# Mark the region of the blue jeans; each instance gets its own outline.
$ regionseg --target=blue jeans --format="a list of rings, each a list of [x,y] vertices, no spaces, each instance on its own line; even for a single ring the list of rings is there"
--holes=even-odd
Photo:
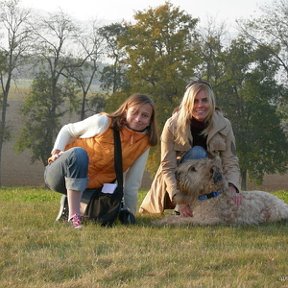
[[[180,163],[187,161],[185,160],[189,160],[196,159],[194,160],[206,158],[208,157],[208,153],[207,152],[203,147],[199,146],[195,146],[193,147],[185,153],[181,159]]]
[[[63,194],[67,194],[67,189],[72,190],[83,192],[87,188],[88,176],[88,165],[89,161],[87,153],[84,149],[79,147],[75,147],[70,149],[66,151],[56,160],[50,164],[46,166],[44,174],[44,179],[46,184],[50,189]]]

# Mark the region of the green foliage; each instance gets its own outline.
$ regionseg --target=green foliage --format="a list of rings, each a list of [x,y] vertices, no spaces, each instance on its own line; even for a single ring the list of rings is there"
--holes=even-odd
[[[125,33],[120,37],[119,41],[120,45],[124,48],[127,54],[125,62],[128,68],[127,73],[127,77],[130,84],[130,91],[146,93],[152,96],[159,109],[158,117],[160,126],[162,128],[166,120],[171,114],[174,108],[178,105],[183,93],[183,89],[185,85],[192,76],[199,59],[196,58],[193,44],[196,33],[195,30],[198,20],[193,18],[168,2],[154,9],[151,8],[143,12],[137,12],[134,17],[135,19],[135,24],[127,24]]]
[[[94,113],[98,113],[103,111],[104,110],[105,110],[106,105],[106,101],[107,95],[105,94],[100,93],[96,93],[92,95],[87,102],[87,111],[93,111]]]
[[[214,87],[216,87],[221,83],[222,79],[225,74],[225,62],[226,62],[224,46],[223,41],[223,32],[222,27],[217,28],[211,25],[214,24],[208,24],[207,32],[203,32],[199,35],[197,43],[198,58],[201,60],[196,70],[197,74],[199,74],[201,78],[206,80],[213,84]]]
[[[16,147],[20,152],[26,149],[30,149],[33,155],[32,157],[32,161],[39,160],[44,164],[46,164],[52,148],[53,146],[53,142],[59,130],[61,119],[67,110],[65,101],[75,95],[71,94],[71,86],[62,84],[58,84],[57,88],[53,88],[53,82],[46,72],[40,72],[34,80],[32,86],[31,92],[25,100],[21,111],[24,117],[23,126],[18,139]]]
[[[22,34],[26,50],[33,34],[38,55],[32,58],[43,65],[39,69],[45,69],[45,73],[39,73],[34,80],[31,94],[26,99],[22,110],[24,118],[21,134],[17,144],[19,150],[30,149],[33,155],[32,161],[38,159],[45,163],[60,125],[60,120],[68,110],[73,111],[79,107],[78,90],[76,84],[81,88],[83,93],[82,106],[82,118],[87,110],[86,105],[90,111],[98,112],[104,109],[108,112],[114,111],[127,97],[136,92],[146,93],[152,97],[157,106],[157,116],[160,133],[165,122],[182,98],[185,85],[193,76],[198,75],[211,82],[216,95],[217,103],[231,121],[235,132],[238,155],[240,159],[241,173],[245,183],[247,174],[261,183],[264,173],[273,173],[284,172],[287,166],[288,105],[287,80],[287,2],[280,0],[276,0],[272,7],[263,10],[264,14],[242,26],[244,32],[227,43],[223,41],[224,29],[211,25],[198,32],[199,20],[167,2],[158,7],[136,12],[133,23],[115,23],[98,29],[100,36],[95,43],[98,48],[90,56],[97,56],[101,50],[109,60],[109,64],[101,71],[95,66],[93,71],[99,73],[95,79],[101,79],[101,90],[92,95],[83,89],[89,68],[88,62],[83,61],[90,45],[77,47],[77,57],[72,51],[70,43],[79,43],[79,38],[75,38],[78,32],[76,25],[62,13],[47,18],[38,25],[30,25],[35,29]],[[150,172],[154,173],[159,163],[159,147],[154,147],[151,154],[148,165]],[[0,54],[0,72],[7,72],[6,55],[1,49]],[[2,0],[3,5],[12,8],[18,1],[7,2]],[[0,104],[7,103],[3,100],[8,94],[1,93]],[[105,38],[105,49],[97,45]],[[13,16],[17,16],[20,10],[12,9]],[[18,59],[25,60],[31,57],[29,55]],[[17,53],[10,59],[16,60]],[[84,82],[75,81],[77,77]]]
[[[125,287],[129,288],[140,287],[146,288],[156,287],[160,288],[189,287],[264,287],[284,287],[287,283],[287,240],[288,226],[286,222],[247,227],[243,226],[233,227],[226,226],[208,227],[154,227],[151,222],[156,218],[151,216],[138,216],[136,226],[125,226],[118,224],[112,228],[104,228],[94,224],[87,223],[81,231],[76,231],[65,223],[54,223],[58,208],[60,195],[45,189],[34,188],[12,187],[0,190],[0,229],[1,233],[0,244],[0,277],[1,287],[30,288],[44,287],[49,288]],[[147,191],[141,191],[141,198]]]
[[[137,92],[146,93],[152,97],[156,105],[156,112],[160,132],[166,121],[171,115],[174,108],[178,106],[182,98],[185,86],[194,74],[194,69],[201,60],[197,56],[197,39],[196,26],[199,20],[192,17],[183,11],[168,2],[154,9],[150,8],[142,12],[138,11],[134,16],[135,22],[132,24],[126,23],[125,29],[119,37],[119,47],[127,52],[123,62],[126,66],[126,78],[129,85],[123,90],[130,94]],[[149,170],[153,173],[159,160],[159,153],[153,155],[155,149],[153,149],[148,164]]]
[[[128,82],[125,78],[125,74],[118,65],[114,64],[115,65],[109,65],[104,67],[102,72],[101,75],[100,82],[101,80],[101,86],[104,90],[109,91],[111,90],[113,94],[120,90],[127,90],[128,88]]]
[[[3,75],[6,73],[7,69],[7,57],[5,55],[6,53],[5,52],[0,50],[0,74]]]
[[[122,48],[118,45],[119,39],[125,32],[126,28],[122,23],[113,23],[103,27],[99,29],[100,35],[102,35],[106,41],[107,56],[112,62],[112,64],[105,66],[102,71],[100,80],[101,82],[101,88],[107,91],[114,93],[121,90],[128,90],[129,83],[126,77],[126,70],[123,64],[123,60],[125,53]]]
[[[287,81],[288,77],[288,59],[287,54],[288,44],[287,40],[288,36],[288,25],[287,16],[288,6],[288,2],[283,0],[276,0],[269,4],[263,5],[261,11],[262,13],[257,17],[243,21],[242,29],[246,36],[252,43],[256,43],[258,46],[262,47],[268,51],[273,55],[274,60],[281,68],[281,77]]]
[[[147,171],[149,171],[149,172],[152,177],[153,178],[157,171],[159,167],[160,163],[160,159],[159,155],[161,155],[161,152],[160,145],[156,145],[158,146],[152,147],[150,149],[150,154],[148,163],[146,165]]]
[[[240,165],[243,179],[248,171],[250,177],[261,182],[265,173],[282,173],[287,169],[286,165],[288,160],[287,155],[285,151],[288,143],[281,127],[281,120],[277,111],[277,103],[279,103],[284,88],[275,81],[278,66],[274,62],[271,54],[267,52],[267,49],[253,45],[240,36],[238,39],[233,40],[226,52],[226,58],[230,61],[225,63],[225,76],[221,79],[223,84],[218,86],[217,95],[218,102],[232,122],[236,139],[238,155],[240,159]]]
[[[0,137],[3,141],[4,142],[2,143],[7,142],[11,139],[11,130],[9,126],[6,123],[4,126],[2,121],[0,121]],[[0,106],[1,108],[1,104]]]
[[[117,92],[113,94],[106,100],[106,112],[110,113],[114,111],[119,108],[119,107],[130,95],[124,92]]]

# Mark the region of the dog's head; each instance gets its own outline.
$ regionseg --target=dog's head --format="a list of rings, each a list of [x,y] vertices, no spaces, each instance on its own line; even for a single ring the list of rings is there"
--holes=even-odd
[[[225,179],[223,175],[221,161],[219,157],[212,159],[207,158],[195,160],[188,160],[178,166],[176,170],[176,177],[178,188],[180,191],[179,195],[177,194],[175,199],[177,203],[192,203],[197,199],[199,195],[208,194],[215,191],[223,190],[226,184]]]

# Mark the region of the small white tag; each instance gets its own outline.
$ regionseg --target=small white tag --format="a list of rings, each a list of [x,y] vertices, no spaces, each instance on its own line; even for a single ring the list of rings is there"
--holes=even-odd
[[[117,184],[113,183],[104,183],[103,188],[102,186],[102,191],[101,191],[102,193],[113,194],[117,186]]]

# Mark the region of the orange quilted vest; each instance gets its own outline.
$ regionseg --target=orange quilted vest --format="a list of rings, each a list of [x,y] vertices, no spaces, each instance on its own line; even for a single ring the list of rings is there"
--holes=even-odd
[[[65,147],[65,151],[73,147],[82,147],[87,151],[89,159],[88,174],[88,188],[97,188],[101,186],[105,183],[113,182],[116,178],[114,167],[114,146],[113,131],[110,124],[109,128],[101,134],[88,138],[79,138]],[[122,151],[122,156],[123,172],[133,165],[134,161],[150,147],[149,142],[148,135],[140,132],[133,131],[125,127],[120,132]]]

